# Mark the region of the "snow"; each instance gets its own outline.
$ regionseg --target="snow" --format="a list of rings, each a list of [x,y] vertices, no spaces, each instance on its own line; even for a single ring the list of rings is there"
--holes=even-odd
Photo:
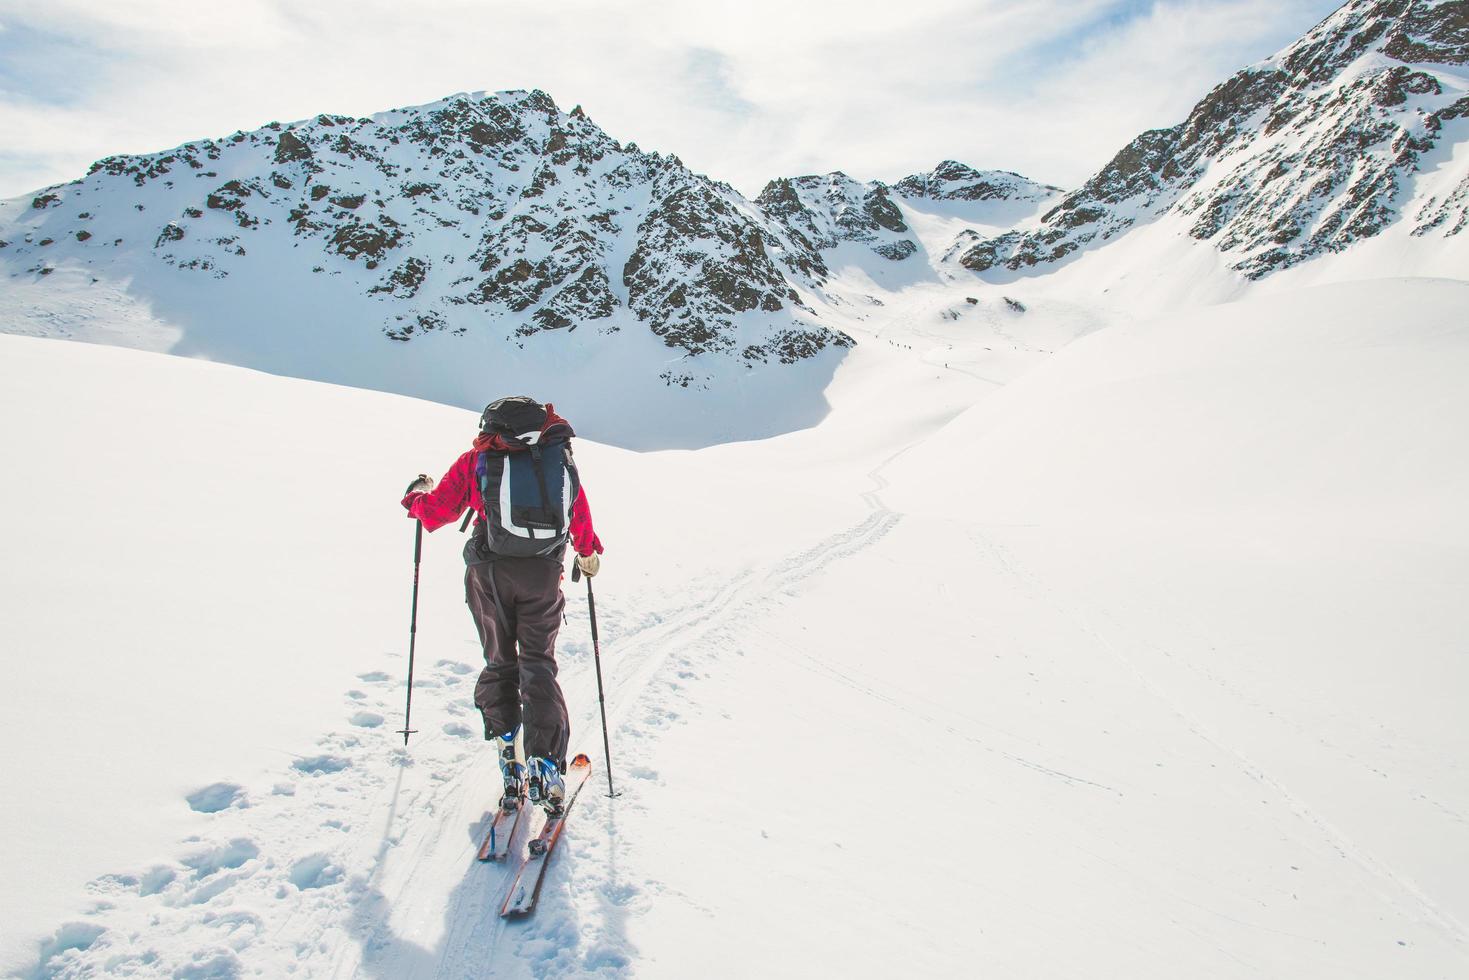
[[[1008,976],[1456,976],[1469,967],[1469,739],[1460,714],[1469,548],[1462,419],[1469,417],[1469,283],[1418,278],[1279,289],[1153,318],[1078,300],[1055,278],[1015,285],[916,283],[844,315],[861,342],[836,371],[821,424],[774,438],[641,454],[584,441],[577,451],[607,555],[596,589],[618,799],[605,792],[585,594],[572,585],[559,649],[575,736],[597,766],[556,853],[536,916],[514,925],[495,917],[508,872],[472,860],[498,781],[469,699],[479,655],[461,597],[460,536],[449,527],[425,539],[412,744],[400,740],[413,532],[396,501],[414,472],[442,472],[473,435],[475,413],[388,394],[284,378],[206,361],[54,340],[0,335],[5,460],[4,699],[15,738],[0,803],[4,892],[0,968],[14,976],[638,976],[968,973]]]

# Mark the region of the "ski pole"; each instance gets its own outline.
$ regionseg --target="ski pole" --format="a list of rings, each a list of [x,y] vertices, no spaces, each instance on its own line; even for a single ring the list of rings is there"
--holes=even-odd
[[[410,727],[411,711],[411,703],[416,637],[416,617],[418,598],[423,526],[421,520],[416,520],[414,552],[414,561],[410,633],[409,659],[405,714],[405,728],[398,732],[404,735],[404,743],[406,748],[410,735],[417,732]]]
[[[619,795],[613,786],[610,757],[610,745],[605,707],[605,700],[600,660],[600,652],[593,591],[591,577],[587,575],[587,589],[592,641],[594,649],[594,658],[604,743],[604,757],[606,761],[609,791],[607,797],[615,797]],[[580,576],[580,568],[576,566],[573,570],[573,578]]]

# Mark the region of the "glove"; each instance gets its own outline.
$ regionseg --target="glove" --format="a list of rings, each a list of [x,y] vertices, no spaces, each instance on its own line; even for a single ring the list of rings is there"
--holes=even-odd
[[[425,492],[431,490],[434,485],[434,480],[426,474],[419,474],[410,484],[405,492],[405,496],[415,492]]]
[[[594,552],[585,556],[578,555],[576,559],[576,564],[584,575],[589,578],[595,576],[598,572],[600,568],[600,556]]]

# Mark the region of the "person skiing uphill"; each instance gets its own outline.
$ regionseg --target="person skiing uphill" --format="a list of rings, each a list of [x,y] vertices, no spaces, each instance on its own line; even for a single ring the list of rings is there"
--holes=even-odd
[[[431,532],[456,520],[470,507],[476,514],[474,530],[464,549],[466,599],[478,630],[486,662],[475,688],[474,701],[484,720],[486,740],[495,743],[504,784],[503,807],[514,808],[523,794],[553,812],[559,812],[563,800],[570,717],[558,681],[554,647],[565,601],[560,587],[566,544],[572,543],[581,572],[590,577],[599,572],[602,549],[571,452],[572,427],[548,404],[543,405],[526,396],[512,396],[494,401],[485,409],[473,447],[458,458],[438,483],[422,473],[411,483],[401,504]],[[521,733],[525,763],[518,761],[516,734]]]

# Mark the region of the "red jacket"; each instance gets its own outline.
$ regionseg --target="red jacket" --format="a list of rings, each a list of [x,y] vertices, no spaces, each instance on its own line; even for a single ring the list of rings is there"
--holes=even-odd
[[[477,513],[476,528],[485,521],[485,509],[475,475],[478,454],[485,448],[504,448],[493,444],[499,438],[482,436],[476,440],[475,447],[459,457],[432,490],[408,493],[402,501],[410,516],[421,520],[426,530],[433,531],[458,519],[468,507]],[[573,546],[579,556],[603,552],[603,547],[595,533],[584,490],[579,488],[573,507],[569,530]]]

